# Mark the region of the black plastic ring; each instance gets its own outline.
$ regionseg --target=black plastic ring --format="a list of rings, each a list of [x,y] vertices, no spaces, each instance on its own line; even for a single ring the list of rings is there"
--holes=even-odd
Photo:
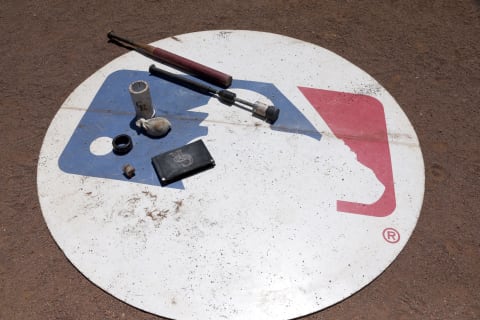
[[[130,136],[125,134],[120,134],[113,138],[112,143],[113,148],[113,152],[118,155],[122,155],[126,154],[132,149],[133,145],[132,141]]]

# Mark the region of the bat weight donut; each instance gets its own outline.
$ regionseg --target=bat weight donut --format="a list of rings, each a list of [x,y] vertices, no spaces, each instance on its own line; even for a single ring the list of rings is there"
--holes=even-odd
[[[122,155],[126,154],[132,149],[133,145],[132,141],[130,136],[126,134],[122,134],[115,136],[112,141],[113,152],[118,155]]]

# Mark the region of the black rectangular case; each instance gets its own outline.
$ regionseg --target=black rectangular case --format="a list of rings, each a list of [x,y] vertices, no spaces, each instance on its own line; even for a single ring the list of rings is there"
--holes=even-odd
[[[159,178],[162,186],[164,186],[184,178],[195,174],[215,166],[215,162],[202,140],[201,139],[187,145],[160,154],[152,158],[152,163]]]

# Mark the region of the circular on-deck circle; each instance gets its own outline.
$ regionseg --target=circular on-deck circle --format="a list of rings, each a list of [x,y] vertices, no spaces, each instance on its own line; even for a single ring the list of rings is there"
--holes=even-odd
[[[108,64],[82,83],[63,104],[51,124],[43,143],[38,166],[38,192],[44,218],[55,240],[73,265],[95,284],[114,296],[136,307],[161,316],[179,319],[267,319],[294,318],[323,309],[348,297],[375,279],[393,262],[410,237],[419,216],[424,194],[424,170],[421,150],[413,127],[393,97],[371,76],[343,58],[318,46],[280,35],[259,32],[226,30],[192,33],[157,41],[154,45],[234,76],[231,90],[246,100],[254,97],[281,110],[277,121],[272,126],[238,106],[227,106],[217,100],[149,75],[148,70],[151,60],[134,52],[127,53]],[[150,158],[200,139],[216,162],[216,167],[161,187]],[[172,122],[172,131],[163,139],[153,139],[137,132],[132,124],[135,114],[128,91],[128,85],[138,79],[148,83],[157,114]],[[121,157],[100,151],[104,137],[114,136],[119,132],[129,133],[135,145],[131,152]],[[120,170],[127,162],[137,169],[129,181]]]

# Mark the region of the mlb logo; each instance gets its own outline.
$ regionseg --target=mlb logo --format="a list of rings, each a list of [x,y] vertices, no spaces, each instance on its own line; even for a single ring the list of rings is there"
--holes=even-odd
[[[197,138],[208,135],[208,126],[202,125],[202,121],[208,118],[207,114],[191,110],[208,103],[209,97],[151,76],[146,72],[130,70],[120,70],[108,76],[91,103],[62,154],[59,161],[60,168],[68,173],[112,179],[125,180],[118,170],[124,163],[136,163],[139,169],[131,182],[159,185],[157,177],[151,173],[150,159],[160,152],[179,147]],[[338,200],[337,211],[381,217],[391,214],[395,207],[395,194],[385,117],[382,104],[376,99],[365,95],[339,92],[329,90],[300,87],[301,91],[325,121],[337,138],[342,139],[357,155],[357,160],[372,170],[385,187],[385,191],[379,199],[372,204],[356,203]],[[174,130],[164,139],[153,139],[141,134],[134,124],[135,116],[127,89],[129,84],[140,79],[150,83],[153,99],[156,103],[156,113],[171,119]],[[271,98],[274,104],[282,107],[281,117],[271,129],[289,128],[319,140],[321,135],[294,105],[271,83],[235,80],[231,89],[239,88],[256,92]],[[91,145],[101,138],[126,133],[132,135],[135,151],[127,156],[119,156],[111,152],[104,154],[95,154]],[[183,184],[179,182],[174,186],[183,188]]]

